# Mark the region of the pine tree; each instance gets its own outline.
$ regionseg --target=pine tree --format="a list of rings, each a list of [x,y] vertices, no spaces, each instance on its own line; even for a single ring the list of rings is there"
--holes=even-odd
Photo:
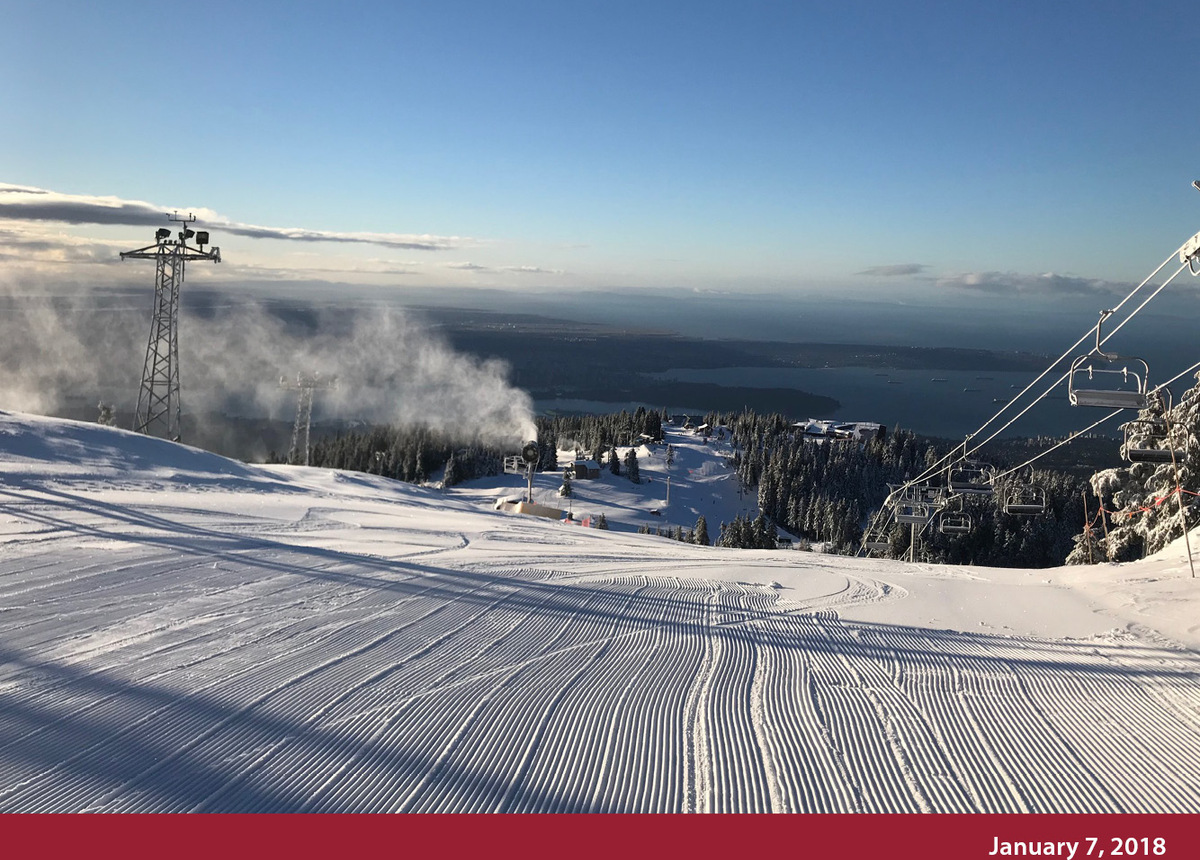
[[[662,441],[663,437],[662,422],[660,414],[650,410],[646,415],[644,432],[656,441]]]
[[[601,513],[596,520],[596,525],[594,526],[598,529],[609,530],[608,522],[605,514]]]
[[[706,520],[704,516],[700,515],[696,523],[694,533],[694,542],[698,545],[708,546],[710,543]]]
[[[639,470],[636,449],[630,447],[625,456],[625,464],[627,475],[630,481],[635,484],[640,483]]]
[[[1103,540],[1094,528],[1089,528],[1074,537],[1075,546],[1067,557],[1066,564],[1070,565],[1099,563],[1106,559],[1106,551]]]
[[[1188,528],[1195,527],[1200,511],[1200,499],[1195,494],[1200,491],[1200,384],[1187,391],[1176,406],[1163,414],[1153,409],[1141,411],[1139,418],[1143,423],[1158,419],[1171,428],[1171,436],[1163,444],[1179,451],[1175,462],[1152,463],[1141,462],[1096,473],[1091,478],[1091,488],[1109,514],[1108,533],[1102,544],[1108,561],[1130,561],[1155,553],[1182,534],[1180,507],[1181,503]],[[1076,549],[1071,552],[1070,560],[1077,563],[1081,555],[1086,560],[1087,539],[1081,535],[1076,538]]]
[[[115,426],[115,418],[112,406],[100,401],[98,405],[99,413],[97,423],[103,426]]]
[[[563,473],[563,480],[558,492],[559,497],[569,498],[572,497],[573,493],[571,478],[572,468],[567,466]]]
[[[615,446],[610,450],[609,461],[609,467],[612,474],[618,476],[621,474],[620,469],[620,461],[616,447]]]
[[[557,433],[552,425],[543,430],[539,428],[539,437],[537,441],[539,454],[539,459],[536,467],[538,471],[552,471],[557,469]]]
[[[754,547],[765,549],[772,549],[776,547],[775,530],[768,522],[764,514],[760,512],[754,521],[752,527],[752,539]]]
[[[452,452],[446,463],[443,481],[443,487],[451,487],[460,483],[464,478],[464,471],[461,463],[457,456]]]

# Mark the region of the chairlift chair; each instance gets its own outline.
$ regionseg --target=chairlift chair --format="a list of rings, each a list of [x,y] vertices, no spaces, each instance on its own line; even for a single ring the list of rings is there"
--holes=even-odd
[[[993,493],[994,469],[988,464],[968,460],[964,460],[950,467],[947,481],[951,491],[961,494],[989,495]]]
[[[1036,516],[1044,513],[1046,509],[1046,493],[1044,488],[1033,484],[1020,484],[1013,487],[1008,491],[1003,506],[1003,512],[1008,515],[1027,516]]]
[[[1148,392],[1148,365],[1144,360],[1134,357],[1123,357],[1113,353],[1105,353],[1101,347],[1101,326],[1113,311],[1102,311],[1096,330],[1096,345],[1092,351],[1075,359],[1070,368],[1068,380],[1068,400],[1072,406],[1089,406],[1120,409],[1145,409],[1151,404],[1151,398]]]
[[[1185,453],[1178,434],[1173,427],[1169,432],[1167,423],[1162,417],[1152,417],[1133,420],[1123,425],[1123,443],[1121,449],[1121,456],[1131,463],[1149,463],[1160,464],[1181,461]]]
[[[902,525],[925,525],[931,520],[935,512],[935,508],[927,503],[917,502],[906,502],[902,501],[897,503],[895,514],[895,522]]]
[[[939,518],[938,529],[940,533],[949,535],[970,533],[974,524],[970,514],[962,512],[943,511]]]
[[[865,549],[872,551],[886,551],[890,549],[890,542],[881,540],[868,540],[864,542]]]
[[[893,488],[893,493],[898,493],[893,502],[895,506],[894,517],[896,523],[904,525],[925,525],[932,519],[939,507],[935,496],[928,494],[931,488],[927,485],[912,485],[899,488]]]

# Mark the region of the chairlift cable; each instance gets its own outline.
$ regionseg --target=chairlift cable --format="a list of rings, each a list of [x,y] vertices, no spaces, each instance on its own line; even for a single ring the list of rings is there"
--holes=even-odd
[[[1155,394],[1162,389],[1167,387],[1187,374],[1200,370],[1200,362],[1197,362],[1190,367],[1163,383],[1157,386],[1152,390]]]
[[[968,451],[964,448],[963,459],[977,452],[984,446],[992,441],[1014,423],[1022,417],[1035,405],[1047,396],[1070,375],[1069,370],[1039,396],[1032,401],[1020,412],[998,429],[993,432],[990,436]],[[1091,335],[1095,333],[1100,323],[1096,324],[1062,356],[1050,365],[1021,392],[1001,408],[999,412],[985,423],[972,437],[980,432],[985,427],[1000,416],[1005,410],[1026,393],[1051,370],[1066,358],[1085,340]],[[1130,320],[1138,313],[1182,272],[1186,267],[1186,263],[1161,284],[1136,308],[1132,311],[1111,331],[1100,340],[1098,345],[1102,346],[1111,338]],[[1168,258],[1120,303],[1113,310],[1117,310],[1124,304],[1172,259]],[[1118,410],[1080,432],[1087,432],[1122,411]],[[995,477],[999,478],[1011,473],[1011,470]],[[1042,453],[1049,453],[1053,448]],[[1156,391],[1163,386],[1157,386]]]
[[[1181,273],[1186,266],[1182,266],[1172,275],[1167,279],[1148,297],[1135,309],[1128,314],[1117,326],[1099,341],[1098,346],[1102,346],[1110,339],[1130,320],[1140,311]],[[1045,397],[1064,380],[1070,375],[1069,371],[1049,388],[1020,412],[973,449],[970,453],[974,453],[995,438]],[[1100,324],[1099,322],[1066,353],[1052,364],[1020,394],[1003,408],[1007,408],[1014,401],[1020,397],[1049,372],[1053,367],[1057,365],[1091,334],[1095,333]],[[1148,282],[1148,278],[1121,303],[1122,305]],[[1001,412],[985,423],[985,427],[1004,411],[1002,407]],[[1153,272],[1151,277],[1163,268],[1166,262]],[[1118,304],[1114,311],[1120,308]],[[965,451],[963,456],[969,456]]]
[[[1082,430],[1072,434],[1052,447],[1036,455],[1022,464],[995,475],[997,480],[1006,477],[1039,459],[1049,453],[1064,445],[1068,444],[1078,436],[1088,432],[1126,410],[1117,409]],[[1200,370],[1200,360],[1191,366],[1170,379],[1153,388],[1152,393],[1156,393],[1190,373]]]
[[[889,493],[877,515],[896,502],[897,496],[912,487],[928,480],[951,465],[966,460],[1018,420],[1070,376],[1070,369],[1023,409],[984,440],[968,450],[970,440],[979,435],[1032,389],[1056,367],[1073,354],[1075,350],[1089,338],[1100,333],[1103,321],[1131,301],[1186,246],[1186,242],[1161,262],[1153,271],[1058,358],[1052,362],[1020,392],[1006,403],[974,432],[914,478],[907,481]],[[1097,342],[1097,349],[1107,342],[1151,301],[1159,295],[1186,268],[1195,275],[1200,273],[1191,267],[1190,258],[1134,309],[1114,328]],[[1077,436],[1090,431],[1124,411],[1117,409],[1080,431],[1073,433],[1062,441],[1031,458],[1025,463],[994,476],[993,481],[1007,476],[1031,464],[1045,455],[1070,442]],[[1155,392],[1172,383],[1191,370],[1200,367],[1200,362],[1172,379],[1156,387]],[[960,448],[962,453],[947,464]]]
[[[915,478],[904,484],[903,488],[922,482],[943,470],[942,465],[962,446],[963,452],[954,462],[964,460],[992,441],[1045,397],[1069,376],[1069,371],[1016,415],[986,439],[967,451],[967,441],[977,436],[1000,417],[1058,365],[1071,356],[1080,345],[1096,334],[1101,323],[1097,322],[1060,356],[996,413],[985,421],[976,431],[968,436],[966,441],[953,449]],[[1152,280],[1183,249],[1182,245],[1165,259],[1140,283],[1112,308],[1113,313],[1118,311]],[[1100,346],[1105,343],[1180,274],[1186,266],[1182,266],[1176,272],[1155,290],[1149,298],[1144,301],[1100,341]]]
[[[1132,311],[1107,335],[1101,340],[1099,345],[1102,345],[1110,339],[1128,322],[1138,313],[1180,274],[1189,267],[1186,263],[1179,267],[1179,269],[1154,290],[1154,292]]]
[[[973,433],[972,437],[978,435],[1001,415],[1016,401],[1022,397],[1052,370],[1075,352],[1077,348],[1096,333],[1101,323],[1097,322],[1057,359],[1050,364],[1045,370],[990,418]],[[1118,311],[1154,278],[1177,254],[1178,250],[1169,256],[1148,276],[1112,309],[1113,314]],[[1128,320],[1144,307],[1144,303],[1123,320],[1121,324],[1100,341],[1101,345],[1114,335]],[[1182,271],[1182,267],[1156,290],[1150,298],[1154,297]],[[992,441],[994,435],[986,441]]]
[[[1075,432],[1046,450],[1035,455],[1025,462],[996,475],[994,479],[999,480],[1029,465],[1060,447],[1068,444],[1080,435],[1086,434],[1100,425],[1125,411],[1121,409],[1117,409],[1096,421],[1082,430]]]

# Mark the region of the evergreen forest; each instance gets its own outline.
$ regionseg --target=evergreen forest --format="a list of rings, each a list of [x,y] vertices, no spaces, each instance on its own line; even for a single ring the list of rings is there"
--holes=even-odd
[[[1155,551],[1180,533],[1179,517],[1186,514],[1194,524],[1200,501],[1196,463],[1200,462],[1200,395],[1192,388],[1172,411],[1145,411],[1137,420],[1151,427],[1170,426],[1170,440],[1161,429],[1142,446],[1169,445],[1178,455],[1176,462],[1137,463],[1097,470],[1090,480],[1078,470],[1027,469],[999,481],[991,494],[951,495],[951,511],[971,527],[954,532],[940,530],[934,522],[919,532],[915,547],[909,545],[914,529],[894,524],[886,533],[888,556],[929,562],[1007,567],[1040,567],[1101,560],[1127,561]],[[882,506],[890,487],[905,482],[939,461],[951,443],[927,439],[901,428],[863,440],[808,437],[784,415],[746,410],[738,413],[711,413],[697,419],[730,442],[730,464],[745,491],[757,494],[760,516],[704,526],[704,543],[711,527],[717,546],[775,549],[780,529],[800,539],[800,547],[818,543],[826,552],[857,553],[870,517]],[[313,466],[363,471],[417,484],[440,478],[445,486],[502,473],[506,450],[477,442],[465,443],[423,428],[382,426],[344,431],[317,439],[310,452]],[[665,411],[641,409],[607,414],[542,416],[537,419],[538,471],[558,471],[557,452],[560,447],[609,465],[615,473],[636,479],[637,459],[611,457],[612,449],[660,439],[671,418]],[[1045,510],[1035,516],[1006,513],[1004,502],[1016,488],[1034,486],[1044,492]],[[1002,471],[1055,442],[1040,438],[1002,446],[993,465]],[[666,531],[665,537],[695,541],[698,529]]]

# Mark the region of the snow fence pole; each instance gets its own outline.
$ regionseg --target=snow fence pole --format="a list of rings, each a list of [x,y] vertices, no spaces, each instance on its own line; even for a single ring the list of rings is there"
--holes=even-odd
[[[1171,425],[1169,416],[1165,410],[1163,415],[1168,445],[1170,451],[1178,500],[1180,520],[1188,559],[1191,578],[1196,578],[1196,573],[1190,545],[1190,541],[1183,498],[1183,490],[1180,478],[1179,467],[1174,446],[1170,443],[1171,435]]]
[[[1084,518],[1084,538],[1088,547],[1089,564],[1093,564],[1092,546],[1091,535],[1091,526],[1089,522],[1086,498],[1086,490],[1081,490],[1081,497],[1083,502]]]

